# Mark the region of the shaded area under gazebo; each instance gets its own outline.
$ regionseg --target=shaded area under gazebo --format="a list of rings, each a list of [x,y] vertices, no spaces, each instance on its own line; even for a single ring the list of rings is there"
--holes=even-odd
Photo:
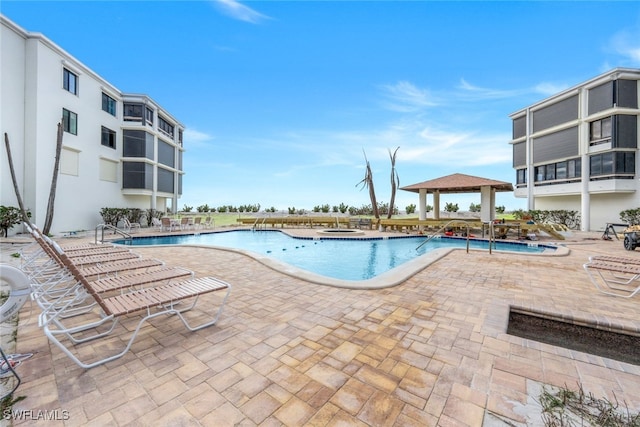
[[[427,213],[427,194],[433,194],[434,206],[434,219],[439,219],[440,209],[440,194],[465,193],[481,193],[481,208],[480,217],[482,222],[488,222],[495,219],[495,192],[501,192],[514,191],[512,184],[507,182],[478,177],[464,174],[457,173],[454,174],[406,186],[399,189],[412,192],[419,194],[419,220],[425,220]]]

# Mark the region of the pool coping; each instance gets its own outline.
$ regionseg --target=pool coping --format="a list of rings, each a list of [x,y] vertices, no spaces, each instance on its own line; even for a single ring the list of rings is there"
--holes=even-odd
[[[237,253],[250,257],[265,266],[275,271],[316,284],[351,289],[382,289],[397,286],[453,251],[466,251],[466,248],[439,248],[415,258],[372,278],[363,280],[351,280],[339,279],[314,273],[291,265],[277,259],[248,250],[213,245],[191,244],[181,244],[180,247],[190,247],[219,250]],[[567,256],[571,250],[566,246],[547,243],[539,244],[532,241],[533,245],[554,248],[554,251],[545,251],[538,253],[532,253],[498,250],[491,251],[504,255],[549,256]],[[323,236],[322,239],[355,240],[380,240],[413,237],[417,236],[371,237],[343,237]],[[292,238],[307,240],[321,239],[318,237],[304,237],[292,235],[282,230],[268,230],[281,232]],[[208,234],[220,232],[241,231],[247,229],[230,229],[197,234]],[[160,244],[158,245],[147,245],[144,247],[174,247],[176,245]],[[487,253],[489,251],[469,248],[469,252]],[[147,237],[162,237],[179,236],[175,235],[149,236]],[[523,245],[526,243],[514,242],[501,242],[513,244]],[[182,235],[191,235],[197,233],[188,233]],[[469,240],[487,240],[478,238]]]

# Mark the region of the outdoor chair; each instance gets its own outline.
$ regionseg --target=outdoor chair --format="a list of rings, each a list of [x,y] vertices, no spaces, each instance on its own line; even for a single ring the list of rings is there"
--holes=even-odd
[[[173,231],[174,227],[176,229],[180,227],[180,225],[172,220],[171,218],[167,217],[163,217],[161,220],[162,227],[161,231]]]
[[[154,217],[153,219],[152,217],[152,225],[155,231],[162,231],[162,226],[163,228],[162,221],[161,222],[160,219]]]
[[[631,298],[640,292],[640,265],[637,261],[623,262],[621,258],[617,258],[613,260],[608,260],[604,257],[592,257],[589,262],[585,263],[583,266],[589,277],[592,282],[600,292],[609,295],[627,298]]]
[[[103,296],[54,242],[54,247],[60,258],[84,292],[94,300],[96,311],[65,319],[64,307],[53,310],[46,306],[41,306],[43,310],[39,318],[39,323],[48,339],[65,353],[70,359],[83,368],[91,368],[122,357],[128,352],[145,322],[158,317],[165,319],[165,315],[176,315],[190,332],[216,324],[232,288],[228,283],[212,277],[195,278],[183,281],[144,288],[108,297]],[[141,317],[123,348],[92,362],[85,362],[80,359],[82,351],[77,347],[83,343],[110,335],[116,331],[119,319],[129,314],[139,314]],[[210,317],[193,327],[183,313],[194,309],[201,295],[226,290],[218,309],[212,314],[208,311],[201,313]],[[179,304],[187,300],[192,300],[191,304]],[[85,297],[78,292],[78,299]],[[124,333],[130,329],[125,326]]]
[[[124,218],[123,221],[124,230],[128,233],[135,233],[141,230],[141,225],[138,223],[132,223],[126,218]]]

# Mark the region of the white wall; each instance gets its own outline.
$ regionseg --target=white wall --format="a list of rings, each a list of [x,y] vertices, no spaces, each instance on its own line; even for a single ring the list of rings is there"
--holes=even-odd
[[[4,134],[7,133],[10,142],[14,167],[21,186],[24,172],[24,108],[25,54],[25,38],[3,24],[0,28],[0,130],[2,134],[2,147],[0,155],[0,178],[2,182],[0,189],[0,205],[17,207],[18,203],[13,188],[4,141]]]
[[[0,128],[9,135],[18,182],[25,206],[32,214],[32,221],[41,228],[44,224],[54,167],[57,128],[64,108],[77,114],[78,122],[77,135],[63,132],[63,146],[62,169],[58,175],[54,217],[51,232],[55,234],[79,229],[92,230],[102,221],[100,210],[105,207],[138,208],[145,210],[151,207],[152,192],[148,191],[128,191],[136,195],[125,195],[122,189],[122,96],[121,92],[41,34],[28,33],[1,15],[0,100]],[[6,153],[3,146],[0,169],[1,185],[0,204],[18,207],[9,171]],[[77,95],[63,89],[63,71],[64,67],[78,76]],[[101,129],[102,125],[116,132],[116,150],[101,145]],[[103,91],[118,101],[116,117],[102,110]],[[101,164],[106,160],[116,169],[115,180],[101,178]],[[161,196],[157,201],[157,209],[165,209],[166,199]],[[153,103],[145,95],[137,95],[146,102]],[[169,119],[171,115],[162,109],[162,115]],[[155,131],[140,125],[146,131]],[[175,123],[176,131],[181,125]]]

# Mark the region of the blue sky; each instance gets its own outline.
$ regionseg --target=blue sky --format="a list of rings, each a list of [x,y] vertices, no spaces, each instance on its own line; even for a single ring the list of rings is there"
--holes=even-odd
[[[357,185],[365,175],[364,153],[370,161],[378,200],[387,203],[390,195],[390,151],[399,147],[396,166],[402,186],[460,172],[514,183],[515,173],[511,166],[511,113],[616,67],[640,67],[640,1],[575,2],[295,1],[178,1],[44,2],[3,0],[0,11],[26,30],[42,33],[124,92],[145,93],[158,102],[186,126],[183,195],[177,207],[257,204],[284,210],[290,207],[309,209],[321,204],[362,206],[369,203],[368,192]],[[480,194],[444,196],[440,203],[453,202],[465,211],[471,202],[480,203]],[[497,204],[510,209],[525,208],[525,201],[507,193],[498,193]],[[399,190],[396,201],[399,208],[418,202],[415,194]]]

